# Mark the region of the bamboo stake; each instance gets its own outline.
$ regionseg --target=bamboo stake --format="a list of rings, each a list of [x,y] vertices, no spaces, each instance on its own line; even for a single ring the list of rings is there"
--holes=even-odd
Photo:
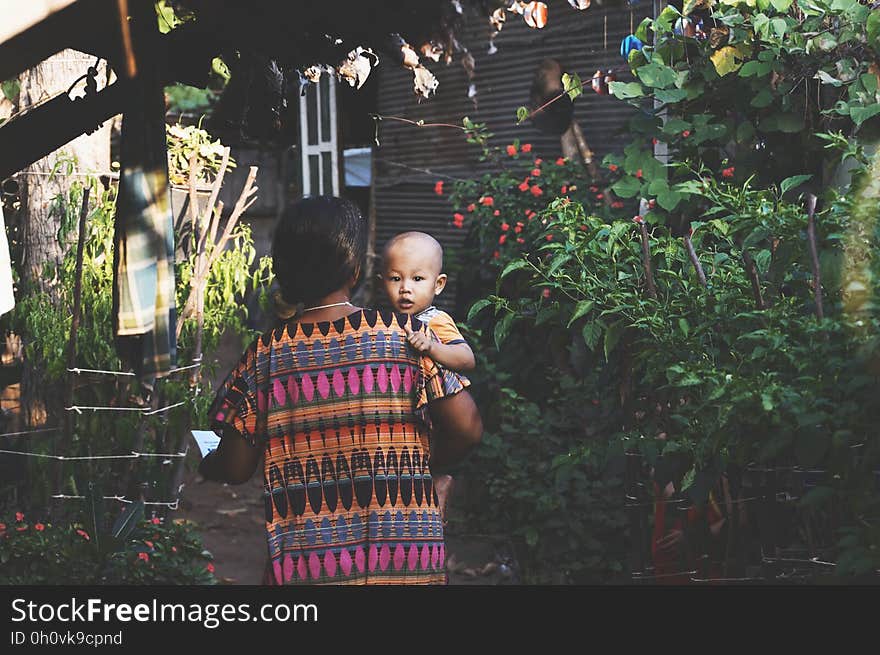
[[[694,249],[690,236],[687,235],[683,237],[688,254],[689,257],[696,271],[700,283],[705,289],[707,286],[707,282],[705,274]]]
[[[645,221],[643,219],[638,221],[642,251],[642,255],[645,272],[647,291],[650,297],[656,300],[657,294],[653,276],[649,243],[649,238]],[[640,204],[640,216],[643,216],[647,208],[647,204],[643,199]]]
[[[820,320],[824,318],[823,298],[822,293],[820,268],[818,254],[815,224],[815,214],[817,199],[814,194],[808,194],[807,199],[808,217],[807,234],[810,250],[812,267],[813,271],[815,300],[816,306],[816,315]]]
[[[759,277],[756,264],[748,251],[744,247],[742,255],[746,268],[747,273],[751,283],[753,294],[755,298],[757,307],[760,311],[766,309],[761,290]]]
[[[76,367],[77,348],[76,343],[81,315],[82,295],[82,277],[86,223],[88,212],[90,192],[90,187],[85,185],[79,219],[79,230],[77,244],[73,300],[74,301],[67,355],[67,368],[71,369]],[[75,421],[74,412],[65,412],[63,442],[60,452],[67,453],[71,444]],[[68,373],[65,391],[65,408],[73,405],[75,373]],[[56,470],[55,488],[60,490],[63,476],[63,462],[59,461]]]

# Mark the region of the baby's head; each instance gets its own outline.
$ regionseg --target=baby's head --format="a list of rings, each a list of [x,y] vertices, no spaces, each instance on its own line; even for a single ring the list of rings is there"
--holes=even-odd
[[[443,250],[439,243],[430,235],[420,232],[407,232],[394,236],[385,246],[381,271],[381,276],[386,294],[396,311],[407,314],[418,314],[432,305],[435,296],[441,293],[446,284],[447,276],[441,272],[443,267]]]

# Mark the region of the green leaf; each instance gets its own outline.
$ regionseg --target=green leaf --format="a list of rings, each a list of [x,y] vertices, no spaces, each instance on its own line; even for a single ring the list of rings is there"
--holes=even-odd
[[[582,329],[582,335],[587,346],[591,350],[593,350],[597,344],[602,331],[601,323],[593,322],[587,322]]]
[[[850,115],[854,123],[859,126],[864,122],[869,119],[880,113],[880,103],[864,107],[851,107],[850,111]]]
[[[763,89],[757,93],[750,103],[751,106],[757,108],[764,108],[773,103],[774,96],[770,89]]]
[[[18,98],[20,91],[20,83],[17,78],[13,78],[0,83],[0,87],[4,96],[9,100],[14,102]]]
[[[671,190],[657,195],[657,203],[664,209],[668,211],[674,210],[679,204],[683,197],[681,194]]]
[[[783,37],[787,29],[787,24],[784,18],[773,18],[770,23],[773,30],[780,39]]]
[[[137,501],[128,506],[122,514],[118,517],[113,526],[111,532],[111,536],[118,542],[124,541],[134,530],[138,523],[144,516],[144,501]]]
[[[521,123],[527,119],[530,113],[527,107],[523,106],[519,106],[516,111],[517,119],[517,123]]]
[[[572,259],[572,255],[565,253],[560,253],[552,260],[550,265],[545,274],[548,277],[554,276],[552,275],[557,272],[559,268]]]
[[[654,96],[658,101],[669,104],[679,102],[688,96],[688,91],[685,89],[659,89],[655,91]]]
[[[739,76],[742,77],[758,76],[759,77],[767,75],[771,70],[771,64],[768,62],[763,62],[756,60],[752,60],[745,63],[739,71]]]
[[[738,127],[736,131],[736,136],[735,138],[737,143],[747,143],[754,137],[755,131],[753,124],[750,122],[743,122]]]
[[[594,306],[594,302],[591,300],[585,300],[579,302],[576,306],[575,310],[566,327],[569,327],[579,318],[583,316],[589,312],[592,308]]]
[[[642,85],[638,82],[631,82],[627,83],[621,82],[613,82],[609,83],[609,90],[613,95],[619,99],[624,99],[639,98],[645,96]]]
[[[574,100],[583,93],[583,89],[582,82],[577,73],[563,73],[562,78],[563,88],[568,94],[572,101]]]
[[[622,321],[618,321],[607,327],[604,337],[604,352],[606,361],[610,361],[610,354],[613,350],[619,341],[624,329]]]
[[[783,195],[789,190],[802,184],[812,178],[812,175],[795,175],[797,176],[792,176],[785,179],[780,183],[780,194]]]
[[[661,34],[672,31],[673,25],[681,15],[678,9],[672,5],[667,5],[654,22],[654,29],[655,34]]]
[[[833,0],[831,7],[830,6],[831,11],[844,13],[849,11],[857,4],[857,0]]]
[[[777,131],[785,133],[797,133],[803,131],[804,127],[804,122],[803,115],[799,113],[784,113],[782,114],[772,114],[761,121],[759,128],[765,132]]]
[[[466,321],[469,322],[481,311],[485,308],[494,304],[493,301],[486,299],[481,299],[474,303],[468,312]]]
[[[625,176],[612,185],[613,192],[622,198],[630,198],[635,196],[641,191],[641,182],[636,178],[632,176]]]
[[[503,278],[513,271],[528,267],[530,263],[524,259],[519,259],[509,262],[502,271],[499,277],[499,280]]]
[[[637,68],[635,72],[639,78],[646,86],[660,88],[665,88],[674,85],[676,78],[675,71],[671,68],[653,61],[645,66]]]
[[[496,325],[494,331],[494,341],[497,349],[501,350],[501,345],[508,336],[515,318],[515,314],[511,313],[507,313]]]
[[[635,32],[634,36],[644,43],[646,43],[649,41],[648,34],[648,29],[653,23],[653,19],[649,18],[644,18],[639,25]]]
[[[792,4],[793,0],[770,0],[770,4],[780,13],[786,13]]]
[[[685,338],[687,338],[689,333],[689,326],[688,321],[684,318],[680,318],[678,322],[680,330],[681,330]]]
[[[866,33],[868,44],[873,48],[875,52],[880,53],[880,9],[875,9],[868,17],[866,24]]]

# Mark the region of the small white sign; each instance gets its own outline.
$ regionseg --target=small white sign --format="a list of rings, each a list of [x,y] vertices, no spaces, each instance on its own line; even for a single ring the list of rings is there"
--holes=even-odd
[[[218,447],[221,438],[214,431],[208,430],[192,430],[192,435],[200,450],[203,458]]]

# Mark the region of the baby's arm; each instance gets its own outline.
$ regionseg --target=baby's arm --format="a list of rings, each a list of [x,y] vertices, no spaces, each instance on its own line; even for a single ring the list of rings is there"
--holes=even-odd
[[[473,352],[467,343],[445,344],[432,340],[430,336],[423,332],[417,331],[409,334],[407,338],[416,350],[428,356],[438,364],[448,369],[458,372],[469,371],[475,369],[475,360]]]

